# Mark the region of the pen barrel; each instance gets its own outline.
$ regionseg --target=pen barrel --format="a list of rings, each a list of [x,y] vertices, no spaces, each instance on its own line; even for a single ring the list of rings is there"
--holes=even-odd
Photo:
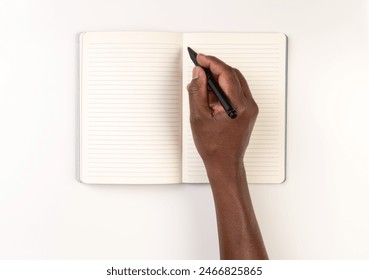
[[[231,104],[231,103],[229,99],[224,92],[218,83],[212,75],[207,75],[208,84],[211,89],[214,93],[222,106],[229,117],[233,119],[237,116],[237,112],[236,111]]]

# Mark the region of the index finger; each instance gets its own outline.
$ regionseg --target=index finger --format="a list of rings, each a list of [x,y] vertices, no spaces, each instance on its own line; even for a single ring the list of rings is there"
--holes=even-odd
[[[236,108],[244,104],[243,99],[244,98],[240,82],[238,78],[234,68],[233,68],[216,57],[200,54],[197,55],[197,60],[200,66],[209,69],[217,81],[224,92],[230,100],[231,104],[233,104]]]
[[[197,60],[198,62],[202,67],[210,69],[210,70],[214,76],[218,77],[223,73],[231,72],[232,71],[232,67],[228,65],[221,60],[216,57],[202,54],[198,54],[197,56]]]

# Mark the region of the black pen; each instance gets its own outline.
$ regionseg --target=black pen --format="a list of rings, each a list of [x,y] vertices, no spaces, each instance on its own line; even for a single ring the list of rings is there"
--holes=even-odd
[[[229,98],[227,97],[222,89],[211,73],[210,69],[204,68],[202,67],[204,70],[206,74],[207,78],[207,82],[209,86],[214,93],[217,98],[222,106],[229,117],[233,119],[237,117],[237,113],[230,102]],[[197,54],[194,50],[189,47],[187,47],[191,59],[196,66],[200,66],[201,67],[197,61]]]

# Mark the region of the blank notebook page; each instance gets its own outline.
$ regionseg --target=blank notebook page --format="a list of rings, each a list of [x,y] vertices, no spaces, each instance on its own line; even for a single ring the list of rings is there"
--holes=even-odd
[[[231,66],[239,69],[244,75],[250,88],[251,92],[259,107],[259,113],[244,160],[247,176],[249,183],[280,183],[284,181],[285,175],[285,105],[286,91],[285,87],[286,79],[286,38],[285,34],[271,33],[246,34],[238,33],[185,33],[183,44],[183,91],[185,92],[186,83],[190,82],[192,70],[194,66],[185,49],[189,46],[199,53],[210,54],[218,57]],[[195,148],[189,122],[189,115],[188,96],[184,95],[183,104],[183,181],[191,183],[202,182],[208,182],[204,165]]]
[[[179,183],[181,179],[181,132],[180,128],[181,96],[180,58],[182,38],[181,34],[171,33],[140,33],[90,32],[81,35],[81,122],[80,180],[86,183],[141,184],[170,183]]]

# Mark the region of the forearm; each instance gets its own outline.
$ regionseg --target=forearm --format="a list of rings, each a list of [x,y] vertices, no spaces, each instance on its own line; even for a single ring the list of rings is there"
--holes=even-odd
[[[238,163],[229,165],[221,164],[206,164],[207,171],[212,189],[215,205],[217,218],[219,242],[220,246],[220,255],[221,259],[267,259],[268,257],[254,212],[248,188],[245,170],[243,163]]]
[[[217,218],[221,259],[268,259],[267,255],[253,209],[248,189],[245,171],[242,160],[250,138],[259,110],[252,96],[246,80],[240,71],[224,63],[216,57],[201,55],[197,55],[196,60],[201,67],[197,66],[193,70],[191,83],[187,87],[189,93],[190,117],[192,133],[196,147],[205,164],[212,189],[215,203]],[[229,118],[214,94],[208,89],[207,76],[203,68],[210,70],[237,111],[237,118],[233,119]]]

